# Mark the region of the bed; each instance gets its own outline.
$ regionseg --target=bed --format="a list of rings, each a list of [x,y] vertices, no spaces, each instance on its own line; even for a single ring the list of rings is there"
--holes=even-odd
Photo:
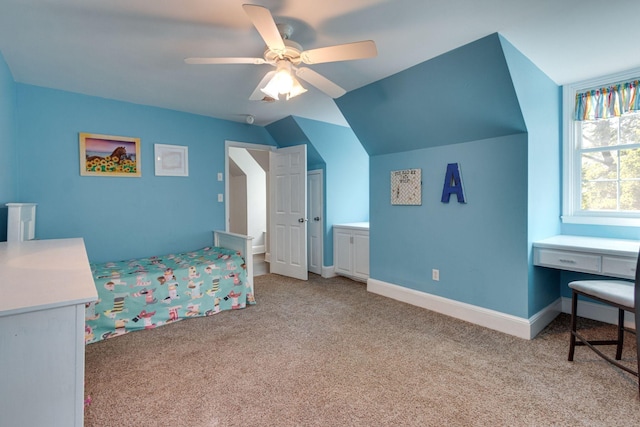
[[[223,311],[241,309],[255,303],[253,281],[252,237],[219,231],[214,231],[213,246],[201,248],[193,251],[124,261],[90,264],[98,294],[98,300],[87,305],[85,312],[85,344],[93,343],[134,331],[154,328],[188,318],[214,315]]]

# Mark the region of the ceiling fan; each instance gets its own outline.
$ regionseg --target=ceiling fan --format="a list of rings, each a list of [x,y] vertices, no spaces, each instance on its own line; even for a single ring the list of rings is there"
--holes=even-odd
[[[284,95],[287,100],[307,91],[298,81],[295,77],[302,79],[333,98],[337,98],[345,94],[345,90],[325,77],[309,68],[300,66],[301,63],[308,64],[313,64],[370,58],[377,56],[377,50],[374,41],[370,40],[356,42],[308,50],[303,50],[302,46],[290,39],[293,29],[289,24],[276,24],[271,12],[266,8],[258,5],[244,4],[242,7],[265,42],[267,47],[262,58],[240,57],[186,58],[185,63],[190,64],[252,64],[257,65],[268,64],[277,68],[267,73],[251,95],[249,100],[265,100],[269,101],[278,100],[280,95]]]

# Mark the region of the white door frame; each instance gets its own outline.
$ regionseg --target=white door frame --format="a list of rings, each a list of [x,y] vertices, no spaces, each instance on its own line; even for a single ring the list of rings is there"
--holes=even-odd
[[[230,195],[229,182],[230,175],[229,174],[229,148],[234,147],[243,148],[252,150],[273,151],[276,147],[268,145],[255,144],[235,141],[225,140],[225,158],[224,171],[225,191],[224,195],[225,207],[225,231],[229,232],[230,220],[230,214],[229,210],[230,206],[229,199]],[[268,201],[268,194],[267,199]]]
[[[316,274],[322,275],[324,252],[323,248],[324,226],[324,184],[323,180],[324,176],[322,169],[316,169],[307,172],[308,178],[307,182],[308,190],[307,194],[308,204],[308,209],[307,213],[308,217],[308,244],[307,255],[309,260],[308,265],[309,271]],[[320,229],[317,237],[318,241],[317,248],[317,252],[320,254],[319,265],[314,268],[310,258],[313,252],[311,249],[312,243],[311,228],[317,225]],[[319,194],[313,194],[309,185],[311,176],[319,176]],[[314,200],[318,201],[318,207],[319,213],[315,213],[310,209],[311,205]]]

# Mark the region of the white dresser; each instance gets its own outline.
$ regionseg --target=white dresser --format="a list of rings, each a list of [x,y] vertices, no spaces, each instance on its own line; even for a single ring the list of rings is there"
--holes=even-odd
[[[98,298],[90,269],[83,239],[60,239],[56,240],[37,240],[0,243],[0,344],[0,426],[83,426],[84,409],[84,330],[85,304]]]
[[[333,226],[334,244],[334,270],[336,274],[347,276],[360,281],[366,281],[369,277],[369,222],[339,224]]]

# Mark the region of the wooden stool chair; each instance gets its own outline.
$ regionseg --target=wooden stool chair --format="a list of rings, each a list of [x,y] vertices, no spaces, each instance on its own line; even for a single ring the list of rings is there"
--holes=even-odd
[[[640,330],[640,309],[638,309],[640,298],[640,253],[636,265],[636,275],[635,282],[616,280],[587,280],[570,282],[569,286],[572,290],[571,326],[570,345],[568,360],[572,362],[574,358],[575,346],[587,346],[604,359],[621,369],[638,377],[640,370],[640,335],[636,332]],[[579,294],[617,308],[618,312],[617,339],[605,340],[588,340],[577,331],[577,307]],[[617,362],[621,359],[624,340],[624,332],[635,333],[637,345],[637,359],[638,369],[634,370]],[[635,313],[635,330],[628,328],[624,326],[624,311]],[[596,347],[602,345],[616,345],[616,351],[615,360],[605,354]],[[640,381],[639,380],[638,390],[640,396]]]

